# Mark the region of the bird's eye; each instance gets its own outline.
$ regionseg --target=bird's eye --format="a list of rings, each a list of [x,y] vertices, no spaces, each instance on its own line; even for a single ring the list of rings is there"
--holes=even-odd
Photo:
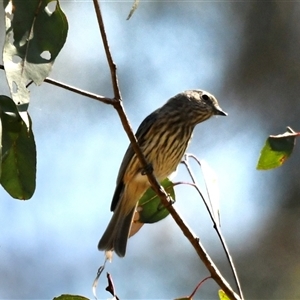
[[[206,101],[209,100],[209,96],[206,94],[204,94],[200,97],[202,97],[202,99]]]

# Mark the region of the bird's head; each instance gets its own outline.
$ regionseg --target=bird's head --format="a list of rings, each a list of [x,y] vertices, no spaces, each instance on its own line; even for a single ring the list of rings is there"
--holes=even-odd
[[[205,91],[201,90],[187,90],[177,95],[169,100],[167,104],[168,104],[174,107],[188,121],[189,121],[195,125],[206,120],[214,115],[226,116],[228,114],[222,110],[218,103],[217,99],[211,94]]]

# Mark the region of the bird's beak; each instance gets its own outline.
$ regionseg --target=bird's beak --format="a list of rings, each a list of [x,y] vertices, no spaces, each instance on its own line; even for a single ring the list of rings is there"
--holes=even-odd
[[[215,111],[214,114],[217,115],[223,116],[227,116],[228,114],[225,112],[218,106],[219,107],[215,107]]]

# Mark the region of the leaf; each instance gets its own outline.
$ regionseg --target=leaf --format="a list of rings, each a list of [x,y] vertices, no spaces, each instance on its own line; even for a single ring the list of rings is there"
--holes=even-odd
[[[288,131],[283,134],[277,135],[276,136],[270,135],[266,141],[265,145],[261,151],[259,159],[257,165],[257,170],[266,170],[279,167],[288,159],[292,152],[296,143],[296,137],[300,134],[295,132],[290,128],[288,126]]]
[[[28,108],[29,100],[29,92],[26,86],[32,79],[37,85],[41,84],[50,72],[55,59],[63,46],[67,36],[68,28],[68,24],[65,16],[61,9],[57,0],[40,0],[22,1],[10,0],[5,7],[6,37],[3,52],[3,60],[7,79],[10,89],[12,97],[17,106],[21,116],[25,123],[29,128],[29,122],[26,112]]]
[[[223,290],[219,290],[218,292],[219,298],[221,300],[230,300],[230,299]]]
[[[2,159],[3,144],[2,139],[2,122],[0,122],[0,158]],[[2,168],[1,164],[2,165],[0,162],[0,177],[1,179]]]
[[[137,8],[139,4],[139,1],[141,0],[134,0],[134,2],[129,14],[127,18],[127,20],[129,20]]]
[[[209,205],[208,206],[210,210],[215,222],[218,227],[220,227],[220,217],[219,196],[219,189],[216,175],[212,168],[203,160],[201,160],[201,168],[203,175],[206,187],[208,197],[209,201]]]
[[[11,98],[4,96],[0,96],[0,116],[2,127],[2,161],[1,165],[2,169],[0,182],[5,190],[14,198],[25,200],[31,198],[35,190],[36,168],[36,148],[31,126],[31,122],[29,116],[29,129],[22,120],[19,114],[16,105]]]
[[[62,296],[54,297],[53,300],[88,300],[90,299],[82,296],[76,295],[65,294],[60,295]]]
[[[142,197],[139,201],[138,208],[139,218],[137,221],[141,223],[154,223],[159,221],[165,218],[170,212],[162,205],[161,200],[157,195],[152,188],[149,188]],[[171,196],[175,201],[175,195],[173,187],[173,183],[167,178],[160,183],[164,188],[167,193],[171,195]]]

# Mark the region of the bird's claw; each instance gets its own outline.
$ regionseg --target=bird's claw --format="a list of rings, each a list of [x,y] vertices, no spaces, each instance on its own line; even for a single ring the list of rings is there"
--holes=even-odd
[[[176,201],[172,198],[170,194],[169,193],[167,198],[168,202],[168,205],[166,206],[161,203],[158,207],[158,211],[162,210],[167,207],[169,206],[173,206],[171,205],[175,204]]]
[[[149,163],[146,167],[142,169],[141,174],[144,175],[151,174],[153,171],[153,167],[151,163]]]

